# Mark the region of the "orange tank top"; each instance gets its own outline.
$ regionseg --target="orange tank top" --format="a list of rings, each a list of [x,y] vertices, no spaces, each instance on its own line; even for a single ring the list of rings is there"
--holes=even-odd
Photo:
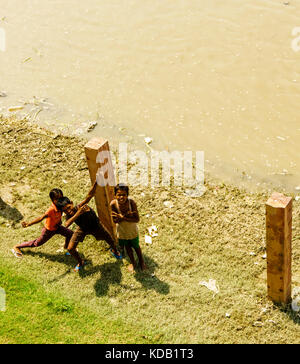
[[[46,213],[48,216],[46,219],[45,224],[45,228],[50,231],[55,231],[61,223],[62,212],[60,212],[54,204],[55,203],[53,203]]]

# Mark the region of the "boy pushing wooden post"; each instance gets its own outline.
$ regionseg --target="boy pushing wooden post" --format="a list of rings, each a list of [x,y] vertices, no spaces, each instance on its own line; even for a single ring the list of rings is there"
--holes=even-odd
[[[92,138],[85,146],[85,152],[90,175],[91,182],[93,185],[97,178],[98,186],[95,196],[95,199],[98,215],[101,222],[117,243],[116,229],[116,225],[111,217],[110,204],[114,197],[115,176],[112,162],[110,152],[108,141],[102,138]]]
[[[117,259],[123,259],[119,253],[116,246],[117,241],[116,234],[116,227],[111,216],[110,203],[114,196],[114,191],[115,179],[108,142],[101,138],[94,138],[85,145],[85,150],[91,181],[93,186],[85,199],[79,205],[75,206],[72,201],[65,197],[59,200],[59,205],[61,209],[67,216],[66,226],[68,227],[74,223],[78,225],[77,229],[74,233],[68,246],[68,250],[78,263],[74,271],[79,271],[86,264],[79,255],[76,249],[77,245],[84,240],[87,235],[92,235],[98,240],[105,240],[110,246],[112,255]],[[92,198],[95,198],[98,215],[98,217],[91,207],[87,205]]]

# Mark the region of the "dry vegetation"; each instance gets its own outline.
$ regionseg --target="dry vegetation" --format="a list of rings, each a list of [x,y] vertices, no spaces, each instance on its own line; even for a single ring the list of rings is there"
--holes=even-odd
[[[268,196],[263,193],[250,193],[206,177],[206,192],[202,197],[192,198],[185,196],[179,188],[132,188],[132,197],[137,201],[142,219],[140,225],[142,248],[149,269],[147,273],[136,272],[133,276],[127,270],[128,261],[118,262],[109,255],[104,242],[96,242],[90,237],[78,248],[89,264],[80,274],[73,273],[74,261],[59,252],[63,245],[62,239],[55,238],[44,246],[26,251],[22,260],[16,260],[9,251],[16,242],[30,240],[40,234],[41,225],[22,230],[19,221],[22,215],[28,219],[38,216],[45,211],[49,204],[48,191],[54,187],[62,188],[66,195],[78,202],[84,197],[90,185],[84,154],[84,141],[77,138],[55,135],[26,121],[0,119],[0,152],[1,156],[0,185],[0,195],[3,201],[0,205],[0,246],[1,264],[5,264],[13,273],[38,284],[49,293],[57,292],[102,317],[119,320],[123,327],[143,333],[143,341],[151,333],[151,341],[163,343],[300,343],[300,318],[288,307],[274,306],[266,297],[266,261],[263,257],[265,253],[265,202]],[[300,227],[299,221],[300,201],[294,201],[293,252],[293,272],[294,286],[300,286],[300,249],[299,245]],[[154,238],[152,245],[146,245],[143,238],[147,228],[153,224],[158,227],[158,237]],[[216,294],[198,283],[215,279],[220,292]],[[164,205],[163,201],[172,201],[173,207],[169,208]],[[115,335],[110,342],[120,342]]]

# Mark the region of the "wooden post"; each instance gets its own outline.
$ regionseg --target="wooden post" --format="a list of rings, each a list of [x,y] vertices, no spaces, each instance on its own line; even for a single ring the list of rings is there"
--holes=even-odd
[[[114,191],[115,179],[112,161],[111,158],[109,145],[108,141],[102,138],[92,138],[85,146],[85,152],[91,180],[92,184],[94,183],[97,177],[98,186],[95,198],[96,205],[99,218],[104,227],[109,231],[113,238],[117,241],[116,228],[111,216],[110,202],[114,199]],[[109,180],[108,184],[102,184],[104,180]],[[99,184],[100,179],[101,181],[101,187]]]
[[[286,304],[290,302],[291,298],[291,250],[292,228],[292,198],[287,197],[280,193],[274,192],[268,200],[266,204],[266,237],[267,259],[267,277],[268,295],[271,300],[276,303],[282,303]]]

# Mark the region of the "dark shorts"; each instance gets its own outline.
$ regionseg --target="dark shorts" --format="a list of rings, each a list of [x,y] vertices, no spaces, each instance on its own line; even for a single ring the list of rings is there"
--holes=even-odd
[[[75,243],[78,244],[79,242],[83,242],[86,236],[90,235],[94,236],[97,241],[102,240],[106,241],[109,245],[115,244],[114,243],[114,241],[109,233],[100,225],[94,230],[92,231],[86,231],[78,227],[73,234],[72,238],[71,239],[71,243]]]
[[[139,236],[135,237],[137,238],[127,240],[125,239],[119,239],[119,244],[121,248],[128,246],[130,247],[137,248],[135,249],[139,248]]]

